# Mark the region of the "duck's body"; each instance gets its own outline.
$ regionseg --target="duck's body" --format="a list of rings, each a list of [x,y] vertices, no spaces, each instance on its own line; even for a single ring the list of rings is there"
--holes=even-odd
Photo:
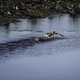
[[[49,33],[45,33],[42,37],[37,37],[36,36],[35,41],[39,42],[40,40],[40,42],[44,41],[48,41],[56,39],[55,36],[57,35],[61,36],[56,38],[64,37],[62,36],[64,35],[54,32],[47,32]]]
[[[56,35],[59,36],[63,37],[63,35],[58,33],[54,31],[53,32],[49,32],[45,34],[46,37],[51,38],[55,38]]]

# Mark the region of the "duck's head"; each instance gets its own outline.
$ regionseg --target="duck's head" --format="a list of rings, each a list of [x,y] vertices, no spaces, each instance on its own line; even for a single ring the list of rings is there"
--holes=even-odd
[[[53,35],[59,35],[63,37],[65,36],[61,34],[54,31],[53,30]]]
[[[54,31],[52,32],[54,36],[54,34],[59,34],[57,32]]]

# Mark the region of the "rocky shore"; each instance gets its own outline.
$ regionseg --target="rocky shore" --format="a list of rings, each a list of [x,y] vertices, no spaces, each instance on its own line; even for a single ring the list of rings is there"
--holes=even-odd
[[[78,0],[4,0],[0,1],[0,18],[3,19],[1,18],[6,18],[6,16],[8,21],[10,19],[11,21],[11,17],[13,19],[19,17],[36,17],[34,18],[41,17],[45,17],[51,14],[60,13],[67,13],[71,15],[76,15],[80,14],[80,1]]]

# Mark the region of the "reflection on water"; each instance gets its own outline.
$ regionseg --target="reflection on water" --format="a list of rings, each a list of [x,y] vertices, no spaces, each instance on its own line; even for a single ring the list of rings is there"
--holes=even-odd
[[[27,35],[31,36],[33,34],[38,34],[37,30],[38,31],[46,32],[51,31],[55,31],[65,33],[63,32],[73,31],[71,32],[75,31],[76,32],[80,30],[80,25],[79,21],[80,23],[80,18],[78,17],[79,18],[74,17],[76,18],[72,18],[68,15],[57,15],[43,19],[21,19],[20,22],[12,23],[8,24],[10,25],[4,26],[0,26],[0,38],[4,38],[7,37],[5,38],[9,37],[8,38],[12,37],[16,38],[17,37],[22,37],[20,36],[25,35],[29,36]]]
[[[21,22],[11,23],[8,25],[4,26],[0,26],[0,43],[7,41],[9,41],[19,39],[27,38],[33,36],[37,36],[41,35],[46,32],[52,31],[56,31],[65,35],[68,39],[59,40],[42,43],[36,44],[35,45],[26,47],[27,46],[21,47],[17,47],[16,49],[12,50],[10,50],[10,48],[5,49],[5,51],[1,52],[0,50],[0,80],[80,80],[80,43],[80,17],[73,17],[73,18],[68,15],[53,15],[55,16],[51,16],[44,19],[19,19],[20,21]]]

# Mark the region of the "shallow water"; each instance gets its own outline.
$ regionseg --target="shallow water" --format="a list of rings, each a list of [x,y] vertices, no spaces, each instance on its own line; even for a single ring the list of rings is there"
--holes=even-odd
[[[59,40],[42,43],[33,45],[26,48],[27,47],[21,48],[23,47],[19,47],[12,51],[8,51],[4,53],[5,52],[1,53],[0,51],[0,80],[80,80],[80,43],[80,17],[71,17],[68,15],[56,15],[43,19],[20,19],[20,22],[12,23],[11,22],[9,26],[1,26],[0,29],[0,43],[7,41],[9,41],[19,39],[27,38],[31,36],[37,36],[42,35],[46,32],[51,31],[56,31],[63,34],[66,38],[62,40]]]

